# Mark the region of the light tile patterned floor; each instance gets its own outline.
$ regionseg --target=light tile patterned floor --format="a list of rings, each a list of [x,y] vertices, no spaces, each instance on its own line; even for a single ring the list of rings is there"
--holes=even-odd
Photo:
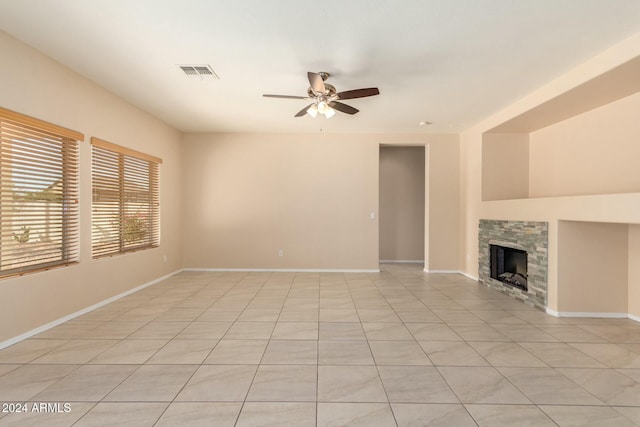
[[[379,274],[298,273],[186,272],[0,351],[0,403],[27,403],[27,413],[0,413],[0,425],[35,426],[261,426],[399,426],[640,426],[640,324],[629,320],[554,318],[458,275],[425,274],[419,265],[385,264]],[[33,404],[48,403],[60,412],[39,413],[33,410]]]

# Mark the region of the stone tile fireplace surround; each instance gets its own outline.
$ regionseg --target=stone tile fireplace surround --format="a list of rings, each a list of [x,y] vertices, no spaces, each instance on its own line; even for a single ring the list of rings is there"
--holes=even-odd
[[[548,240],[548,222],[540,222],[492,220],[481,219],[479,225],[479,282],[484,284],[491,288],[516,298],[541,310],[545,310],[547,305]],[[490,277],[490,244],[527,251],[527,274],[528,290],[524,291],[494,279]]]

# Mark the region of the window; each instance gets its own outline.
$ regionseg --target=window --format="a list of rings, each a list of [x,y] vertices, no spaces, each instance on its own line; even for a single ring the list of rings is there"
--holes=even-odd
[[[159,165],[163,160],[92,137],[92,254],[95,258],[159,246]]]
[[[0,107],[0,276],[8,276],[77,262],[79,250],[78,195],[78,142],[85,137],[80,133],[4,109]]]

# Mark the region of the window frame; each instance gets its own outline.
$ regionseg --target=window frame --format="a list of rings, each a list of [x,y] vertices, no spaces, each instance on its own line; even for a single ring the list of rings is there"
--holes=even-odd
[[[0,107],[0,278],[7,278],[79,263],[80,247],[79,174],[79,143],[84,140],[84,135],[79,132]],[[40,244],[16,250],[11,247],[16,245],[9,239],[9,235],[20,244],[28,244],[33,226],[40,235]],[[20,235],[13,231],[14,222],[23,223],[22,229],[26,231],[26,241],[20,241]],[[22,204],[17,200],[20,192],[25,192],[24,197],[33,196],[32,201]],[[54,206],[52,215],[51,202],[47,197],[59,198],[59,207]],[[38,250],[42,261],[31,259]],[[6,258],[2,256],[7,252],[11,254]],[[49,180],[53,180],[48,186],[44,186]],[[14,157],[22,158],[18,163]],[[45,197],[38,200],[38,194]],[[44,201],[44,207],[37,206]],[[14,181],[17,172],[19,179]]]
[[[92,193],[91,222],[91,253],[93,260],[159,247],[160,239],[160,166],[163,162],[160,158],[97,138],[92,136],[91,141],[92,150],[91,161]],[[143,220],[136,214],[132,216],[127,211],[135,203],[130,200],[136,194],[147,194],[145,202],[136,205],[146,208],[146,217],[142,215]],[[142,233],[142,237],[138,237],[139,244],[127,244],[127,238],[136,233]],[[100,237],[101,231],[98,224],[114,233],[107,237]],[[147,165],[148,169],[147,183],[143,177],[141,165]],[[125,232],[127,221],[133,221],[128,230]],[[127,179],[128,174],[135,174],[134,178]],[[106,200],[110,200],[112,205],[108,206]],[[132,191],[130,186],[139,187]],[[130,227],[143,227],[137,230]]]

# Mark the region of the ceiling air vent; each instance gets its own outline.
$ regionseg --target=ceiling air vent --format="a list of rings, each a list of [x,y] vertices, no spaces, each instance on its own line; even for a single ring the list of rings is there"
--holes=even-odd
[[[205,65],[179,65],[180,69],[184,72],[187,77],[191,79],[198,80],[211,79],[218,80],[219,76],[215,73],[209,65],[203,64]]]

